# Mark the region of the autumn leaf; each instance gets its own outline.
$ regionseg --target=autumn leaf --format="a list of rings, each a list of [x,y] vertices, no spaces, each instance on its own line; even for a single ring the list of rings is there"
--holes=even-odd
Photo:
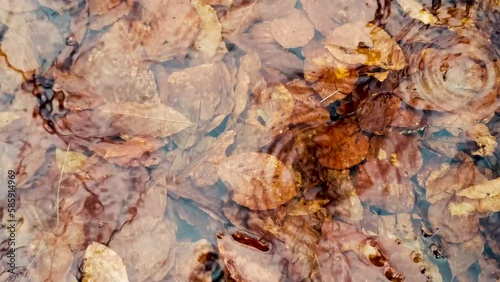
[[[232,155],[224,162],[217,167],[217,173],[223,182],[224,181],[230,190],[232,199],[239,204],[254,210],[260,210],[273,209],[287,202],[297,195],[297,180],[294,172],[275,157],[271,155],[260,153],[240,153],[242,154]]]
[[[120,129],[122,133],[132,136],[151,137],[166,137],[179,132],[187,128],[193,124],[181,114],[173,109],[163,104],[141,104],[133,102],[125,102],[117,104],[108,104],[98,108],[99,112],[106,115],[109,115],[112,121],[112,125]]]
[[[174,262],[171,256],[171,250],[175,242],[175,227],[169,222],[161,218],[149,216],[137,219],[128,224],[124,225],[120,231],[115,235],[109,244],[109,248],[116,252],[122,259],[127,269],[129,279],[133,281],[145,281],[149,279],[156,281],[160,281],[168,272],[171,268]]]
[[[80,152],[62,150],[58,148],[56,148],[56,164],[59,169],[65,173],[71,173],[76,171],[82,167],[82,164],[88,157]]]
[[[291,9],[288,14],[283,17],[273,20],[271,24],[271,31],[274,38],[285,48],[294,48],[301,47],[305,45],[313,38],[314,34],[314,27],[309,20],[306,14],[303,10],[299,9]]]
[[[88,282],[96,282],[115,281],[120,282],[129,281],[127,275],[126,268],[121,258],[112,250],[105,246],[95,242],[92,242],[87,248],[85,255],[85,260],[83,266],[83,281]]]
[[[27,16],[17,15],[11,18],[7,32],[5,34],[1,44],[2,50],[8,57],[11,64],[15,67],[26,72],[31,71],[36,71],[49,66],[46,64],[53,61],[63,47],[64,41],[57,28],[53,23],[46,19],[36,19],[28,14]]]
[[[325,133],[319,135],[314,137],[315,142],[317,143],[319,147],[316,154],[320,162],[324,167],[341,170],[352,167],[364,160],[368,152],[369,143],[368,141],[368,137],[362,133],[356,124],[352,124],[340,122],[340,123],[330,125]]]
[[[435,16],[425,9],[421,4],[414,0],[397,0],[398,4],[402,7],[404,11],[414,18],[415,18],[421,21],[425,24],[436,24],[438,20]]]
[[[199,0],[192,0],[191,2],[193,6],[196,10],[201,20],[201,28],[200,33],[196,39],[194,45],[196,49],[204,53],[210,58],[214,56],[216,52],[222,37],[221,33],[222,29],[221,24],[218,19],[216,12],[210,5],[204,4]]]
[[[391,36],[382,29],[372,24],[359,22],[348,23],[336,29],[325,39],[324,44],[327,49],[331,52],[333,56],[344,63],[353,64],[360,64],[370,66],[375,66],[391,70],[399,70],[403,68],[407,65],[403,52]]]

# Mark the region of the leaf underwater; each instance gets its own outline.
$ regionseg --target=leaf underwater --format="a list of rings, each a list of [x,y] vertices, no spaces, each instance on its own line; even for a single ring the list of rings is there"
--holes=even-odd
[[[83,268],[84,278],[83,276],[83,281],[88,282],[111,281],[124,282],[129,282],[127,275],[126,268],[121,258],[112,250],[105,246],[95,242],[92,242],[87,248],[85,255],[85,262]]]
[[[190,121],[181,114],[173,109],[163,104],[141,104],[133,102],[126,102],[118,104],[111,104],[105,105],[99,108],[99,112],[105,115],[109,115],[112,121],[112,125],[120,129],[122,133],[134,136],[151,137],[166,137],[179,132],[193,125]]]

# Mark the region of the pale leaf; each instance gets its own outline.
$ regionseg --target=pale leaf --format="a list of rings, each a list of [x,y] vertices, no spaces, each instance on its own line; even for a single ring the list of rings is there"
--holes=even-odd
[[[217,167],[217,173],[221,179],[225,182],[231,192],[231,198],[239,204],[254,210],[259,210],[274,209],[287,202],[297,195],[296,178],[294,172],[278,159],[271,155],[260,153],[240,153],[242,154],[232,155],[224,162]]]
[[[123,130],[123,133],[131,136],[152,137],[166,137],[179,132],[189,127],[193,124],[181,114],[173,109],[163,104],[141,104],[133,102],[125,102],[123,103],[105,105],[99,108],[101,113],[111,115],[113,125]]]
[[[88,157],[80,152],[62,150],[58,148],[56,148],[56,164],[59,169],[65,173],[69,173],[77,171],[81,168],[83,163]]]
[[[500,177],[492,180],[471,186],[456,193],[457,195],[466,197],[472,199],[483,199],[489,197],[495,197],[500,194]]]
[[[201,30],[194,44],[195,48],[207,55],[209,57],[213,57],[216,53],[217,49],[222,38],[221,31],[222,33],[222,28],[221,24],[218,19],[216,11],[209,5],[204,4],[199,2],[201,0],[192,0],[191,2],[198,14],[201,20]]]
[[[114,281],[119,282],[128,281],[126,268],[122,260],[114,251],[103,245],[95,242],[92,242],[87,248],[85,255],[85,259],[83,267],[83,281],[88,282],[101,282]]]
[[[398,4],[402,7],[404,11],[414,18],[419,20],[423,22],[425,24],[436,24],[438,20],[435,16],[428,11],[419,3],[415,0],[397,0]]]

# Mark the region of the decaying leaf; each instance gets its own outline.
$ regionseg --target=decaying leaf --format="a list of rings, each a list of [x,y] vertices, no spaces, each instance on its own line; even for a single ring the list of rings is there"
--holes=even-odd
[[[471,186],[456,193],[458,196],[462,196],[471,199],[476,199],[480,201],[475,205],[477,212],[493,212],[500,211],[500,177],[489,181],[483,181]]]
[[[196,242],[183,242],[175,247],[175,262],[171,272],[170,273],[175,281],[178,282],[193,280],[203,282],[211,282],[214,274],[217,275],[219,265],[217,260],[218,256],[213,246],[208,241],[203,239]]]
[[[112,125],[120,129],[121,133],[131,136],[150,137],[166,137],[181,131],[191,126],[193,124],[181,114],[173,109],[163,104],[141,104],[133,102],[125,102],[117,104],[108,104],[98,108],[100,113],[111,117]]]
[[[274,38],[285,48],[292,48],[301,47],[305,45],[313,38],[314,34],[314,27],[309,20],[306,14],[303,10],[297,9],[292,9],[286,16],[273,20],[271,24],[271,31]]]
[[[109,248],[116,252],[122,259],[127,269],[129,279],[133,281],[144,281],[148,280],[155,281],[160,281],[169,271],[173,265],[172,250],[175,240],[175,227],[169,222],[161,218],[149,216],[135,220],[128,224],[124,225],[120,231],[113,238],[109,244]]]
[[[466,134],[472,138],[478,144],[479,149],[471,153],[474,155],[482,156],[486,156],[493,155],[494,151],[497,146],[497,142],[494,136],[492,136],[488,128],[485,124],[477,124],[467,129]]]
[[[105,246],[95,242],[92,242],[87,248],[85,255],[85,261],[83,267],[83,281],[88,282],[103,282],[107,281],[128,282],[128,280],[126,268],[121,258],[112,250]]]
[[[448,257],[448,261],[453,276],[457,276],[468,269],[471,265],[477,261],[483,252],[484,248],[484,240],[481,235],[478,234],[469,240],[459,244],[449,243],[444,243],[444,249]]]
[[[329,50],[336,59],[348,64],[360,64],[370,66],[375,66],[386,69],[393,70],[399,70],[403,68],[407,65],[403,52],[391,36],[382,29],[372,24],[359,22],[348,23],[336,29],[325,39],[324,43],[325,47]]]
[[[356,124],[348,124],[341,122],[330,125],[325,133],[315,136],[314,140],[319,147],[316,154],[320,162],[324,167],[341,170],[349,168],[363,161],[367,155],[369,146],[368,137],[363,134]]]
[[[259,210],[274,209],[287,202],[297,195],[297,180],[294,171],[289,168],[274,156],[261,153],[240,153],[242,154],[233,155],[221,164],[217,166],[217,173],[222,180],[226,183],[231,192],[231,198],[239,204],[254,210]]]

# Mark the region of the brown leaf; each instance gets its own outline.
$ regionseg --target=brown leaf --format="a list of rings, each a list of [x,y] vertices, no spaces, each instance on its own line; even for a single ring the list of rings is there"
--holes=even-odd
[[[325,107],[326,103],[322,104],[320,98],[306,82],[302,80],[293,80],[286,84],[285,86],[292,95],[294,100],[294,106],[291,118],[291,123],[296,124],[319,123],[323,122],[326,124],[330,119],[330,114]]]
[[[349,168],[359,163],[364,160],[368,152],[369,142],[368,137],[362,133],[356,124],[340,122],[331,125],[328,127],[326,132],[314,137],[314,140],[319,147],[317,150],[316,154],[322,166],[329,168],[341,170]]]
[[[218,264],[217,255],[212,245],[207,240],[203,239],[196,242],[183,242],[178,244],[175,248],[175,263],[170,273],[173,277],[175,281],[188,281],[193,280],[201,282],[208,282],[212,281],[212,271],[217,271]]]
[[[160,281],[169,271],[172,268],[174,261],[172,257],[173,247],[175,243],[175,228],[173,224],[161,218],[149,216],[135,220],[128,224],[124,225],[120,231],[115,235],[109,244],[109,248],[116,252],[122,259],[127,269],[128,277],[133,281],[144,281],[148,280],[155,281]]]
[[[402,175],[409,177],[411,177],[421,170],[423,163],[423,159],[418,146],[419,138],[415,136],[405,135],[393,130],[388,132],[386,136],[373,136],[370,140],[369,158],[376,158],[381,161],[390,163],[402,171]]]
[[[90,28],[94,30],[98,30],[117,21],[124,16],[130,13],[133,7],[133,1],[107,0],[102,1],[96,0],[89,0],[88,3],[90,15],[91,15]]]
[[[271,155],[259,153],[243,153],[231,156],[224,162],[217,166],[217,173],[221,179],[225,182],[231,192],[231,198],[239,204],[254,210],[264,210],[277,208],[290,200],[297,195],[297,182],[295,173],[275,157]]]
[[[403,52],[392,37],[382,29],[372,24],[360,22],[346,24],[336,29],[325,39],[324,43],[325,47],[329,50],[336,59],[348,64],[360,64],[370,66],[375,66],[386,69],[393,70],[399,70],[403,68],[407,65]]]
[[[306,14],[303,10],[299,9],[292,9],[283,17],[273,20],[271,24],[271,31],[273,36],[276,40],[281,45],[285,48],[294,48],[301,47],[305,45],[313,38],[314,34],[314,27],[309,20]]]
[[[389,93],[381,93],[370,96],[363,101],[356,112],[360,128],[366,131],[379,135],[386,134],[391,126],[410,128],[415,128],[419,125],[422,118],[422,114],[411,109],[407,108],[405,104],[401,103],[401,99]]]
[[[469,240],[477,234],[479,230],[479,219],[476,213],[468,213],[460,215],[452,215],[449,208],[450,200],[445,199],[437,202],[431,205],[428,211],[428,219],[434,232],[438,233],[444,241],[452,243],[461,243]]]
[[[415,197],[412,184],[408,177],[403,176],[401,170],[389,162],[383,161],[374,158],[359,166],[359,172],[355,179],[355,186],[361,201],[365,202],[370,205],[376,206],[395,213],[408,212],[413,208]]]
[[[446,253],[448,258],[448,262],[453,276],[457,276],[468,269],[471,265],[477,261],[483,252],[484,248],[484,241],[481,235],[478,234],[469,240],[459,244],[449,243],[444,242],[444,249]]]
[[[466,161],[458,164],[452,164],[444,163],[430,174],[425,181],[426,195],[427,200],[431,203],[435,203],[440,200],[450,198],[454,194],[474,184],[484,183],[488,179],[479,172],[474,163],[471,159],[467,159]],[[462,191],[463,195],[467,193]]]
[[[101,142],[90,146],[89,149],[110,162],[123,166],[136,166],[140,165],[138,160],[146,153],[154,151],[166,144],[163,141],[152,139],[137,137],[136,136],[119,143],[115,142]]]
[[[112,125],[120,129],[121,133],[131,136],[152,137],[166,137],[179,132],[191,126],[193,124],[181,114],[173,109],[163,104],[141,104],[133,102],[125,102],[117,104],[108,104],[98,108],[98,111],[105,116],[109,116],[112,121]]]
[[[260,72],[261,67],[261,63],[259,58],[256,53],[247,54],[240,58],[240,68],[239,68],[236,80],[237,80],[235,87],[234,94],[235,103],[233,111],[233,116],[238,117],[245,109],[247,105],[248,99],[250,93],[260,93],[260,91],[266,88],[266,83]]]
[[[304,76],[306,81],[312,84],[313,89],[323,98],[322,102],[326,105],[335,101],[343,99],[354,89],[354,85],[358,78],[358,73],[355,69],[354,66],[343,63],[335,58],[326,48],[319,46],[318,48],[305,54],[306,57],[304,65]]]
[[[190,1],[152,0],[146,0],[139,2],[143,15],[142,19],[149,28],[144,36],[142,43],[145,49],[148,59],[155,61],[168,61],[175,57],[181,57],[185,55],[188,49],[195,41],[197,36],[200,31],[200,25],[201,21],[195,8],[192,6]],[[169,7],[167,10],[163,7]]]

